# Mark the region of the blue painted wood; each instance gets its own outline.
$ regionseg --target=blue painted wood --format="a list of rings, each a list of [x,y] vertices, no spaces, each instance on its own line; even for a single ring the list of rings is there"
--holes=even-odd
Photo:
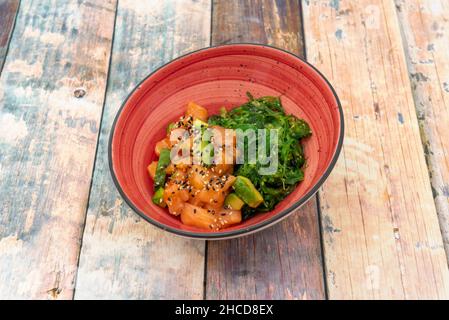
[[[115,0],[105,1],[100,5],[87,1],[65,0],[38,0],[34,1],[22,1],[0,82],[0,298],[72,298],[82,232],[84,221],[106,84],[115,13]]]
[[[149,0],[141,1],[121,0],[118,7],[111,68],[90,200],[85,229],[78,273],[75,298],[80,299],[102,298],[129,299],[143,298],[148,299],[174,298],[197,299],[203,297],[204,242],[188,240],[174,236],[158,229],[140,218],[123,202],[114,185],[110,176],[107,157],[107,143],[113,119],[122,102],[137,83],[157,67],[179,55],[208,45],[210,36],[210,0],[169,0],[165,1]]]

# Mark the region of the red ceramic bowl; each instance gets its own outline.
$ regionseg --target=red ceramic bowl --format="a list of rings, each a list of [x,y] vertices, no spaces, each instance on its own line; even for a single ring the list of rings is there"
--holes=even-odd
[[[195,238],[208,239],[220,239],[240,236],[260,230],[280,221],[302,205],[315,193],[325,180],[334,166],[342,146],[343,134],[343,112],[336,94],[327,80],[312,66],[295,55],[272,47],[252,44],[235,44],[207,48],[180,57],[156,70],[140,83],[128,97],[117,114],[112,129],[109,146],[109,158],[112,177],[123,198],[137,213],[152,224],[179,235]],[[258,214],[238,225],[216,232],[183,225],[180,219],[169,214],[167,209],[161,208],[152,203],[153,183],[149,177],[146,168],[156,157],[154,150],[155,143],[164,137],[167,124],[179,118],[185,112],[187,101],[193,101],[207,108],[210,114],[218,113],[219,106],[234,107],[247,101],[246,91],[250,92],[256,97],[267,95],[280,96],[286,112],[305,119],[311,127],[314,134],[303,143],[307,162],[305,170],[305,178],[292,193],[270,212]]]

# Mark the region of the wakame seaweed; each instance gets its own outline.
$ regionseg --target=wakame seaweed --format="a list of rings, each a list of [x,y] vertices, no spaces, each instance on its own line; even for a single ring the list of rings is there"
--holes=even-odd
[[[269,175],[260,175],[259,168],[263,165],[258,161],[254,164],[245,163],[236,165],[234,174],[249,178],[264,198],[264,203],[254,209],[247,206],[241,208],[244,220],[256,212],[263,212],[270,211],[290,193],[294,190],[298,183],[304,179],[303,168],[306,162],[300,140],[313,134],[307,122],[292,115],[287,115],[282,106],[280,98],[268,96],[255,99],[248,93],[249,101],[244,104],[229,111],[222,109],[219,115],[211,116],[208,121],[210,125],[217,125],[231,129],[241,129],[243,132],[250,129],[278,129],[278,168],[275,174]],[[249,143],[257,143],[253,141],[245,141],[245,155],[246,155]]]

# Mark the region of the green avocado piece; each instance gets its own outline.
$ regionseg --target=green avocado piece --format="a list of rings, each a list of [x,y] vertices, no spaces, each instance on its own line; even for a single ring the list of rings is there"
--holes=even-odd
[[[163,187],[159,187],[154,194],[152,198],[153,203],[161,207],[166,207],[166,204],[163,199],[164,189]]]
[[[225,207],[226,207],[233,210],[241,210],[241,209],[245,203],[244,202],[243,200],[238,197],[236,193],[230,193],[225,199],[224,203]]]
[[[264,201],[262,196],[249,179],[245,177],[241,176],[237,176],[235,181],[233,187],[238,197],[239,197],[248,205],[253,208],[257,207]]]
[[[206,128],[208,128],[208,123],[198,119],[195,119],[193,122],[193,127],[194,129],[199,131],[199,132],[203,133]]]
[[[205,138],[207,137],[206,130],[208,127],[208,123],[205,122],[198,119],[193,120],[193,133],[195,138],[194,143],[199,143],[199,145],[194,144],[194,148],[198,148],[196,152],[201,152],[201,160],[206,167],[212,163],[213,155],[213,151],[209,148],[205,150],[207,146],[211,143]]]
[[[214,157],[214,151],[213,144],[208,141],[203,140],[201,143],[202,161],[205,166],[209,166],[212,165]]]

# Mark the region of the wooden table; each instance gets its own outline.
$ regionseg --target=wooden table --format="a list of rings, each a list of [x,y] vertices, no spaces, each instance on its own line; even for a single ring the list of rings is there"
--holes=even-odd
[[[0,0],[0,298],[79,299],[103,298],[146,299],[178,298],[183,299],[294,299],[449,298],[448,248],[449,239],[449,3],[445,0],[304,0],[164,0],[21,0]],[[282,223],[256,234],[234,240],[207,242],[183,239],[161,231],[141,219],[126,206],[113,185],[107,163],[107,142],[112,120],[120,104],[136,84],[148,73],[177,56],[202,47],[233,42],[267,43],[297,53],[319,68],[334,85],[344,108],[346,127],[344,147],[335,169],[316,197]]]

